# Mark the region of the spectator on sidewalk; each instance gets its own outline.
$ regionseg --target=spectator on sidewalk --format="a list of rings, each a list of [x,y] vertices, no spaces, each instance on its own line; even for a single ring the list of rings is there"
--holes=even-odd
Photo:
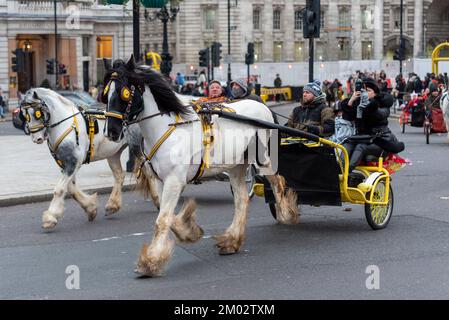
[[[282,81],[279,74],[276,74],[276,77],[274,81],[274,86],[275,88],[279,88],[282,87]],[[283,97],[279,94],[276,94],[276,100],[278,103],[281,99]]]
[[[3,95],[1,87],[0,90],[0,115],[1,119],[4,119],[5,117],[6,103],[3,98]]]
[[[252,94],[247,86],[243,81],[235,80],[233,82],[232,80],[230,84],[231,88],[231,95],[233,99],[247,99],[256,101],[262,103],[264,103],[262,99],[258,96],[254,94]]]

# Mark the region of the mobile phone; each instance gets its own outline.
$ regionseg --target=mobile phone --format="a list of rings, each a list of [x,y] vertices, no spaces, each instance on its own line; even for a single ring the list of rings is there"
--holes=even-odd
[[[362,90],[363,88],[363,83],[359,78],[357,81],[356,79],[355,87],[355,91],[358,92]]]

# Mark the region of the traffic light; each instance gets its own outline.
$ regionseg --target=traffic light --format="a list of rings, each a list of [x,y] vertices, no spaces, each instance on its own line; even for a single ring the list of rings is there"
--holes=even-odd
[[[303,34],[304,38],[319,38],[320,36],[321,13],[320,4],[320,0],[306,0],[306,6],[303,12]]]
[[[245,56],[245,64],[250,65],[254,64],[255,59],[254,50],[254,43],[248,43],[247,52]]]
[[[47,74],[55,74],[55,63],[54,59],[47,59],[46,62]]]
[[[397,49],[396,49],[394,54],[393,57],[394,60],[402,61],[406,59],[405,58],[402,50],[401,49],[401,48]]]
[[[24,70],[25,57],[25,53],[23,49],[17,49],[13,51],[12,52],[13,56],[11,59],[11,68],[13,72],[23,72]]]
[[[199,66],[202,67],[208,67],[209,65],[209,48],[198,51],[200,52],[199,53]]]
[[[220,62],[222,58],[221,55],[222,54],[221,50],[222,44],[217,42],[214,42],[212,45],[212,63],[213,67],[218,67],[220,66]]]
[[[66,74],[67,72],[66,66],[64,64],[60,63],[59,66],[59,74]]]

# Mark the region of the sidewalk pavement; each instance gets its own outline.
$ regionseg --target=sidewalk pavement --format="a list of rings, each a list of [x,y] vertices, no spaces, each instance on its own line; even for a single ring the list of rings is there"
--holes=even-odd
[[[33,143],[30,136],[0,136],[0,166],[1,170],[0,177],[0,207],[3,207],[27,203],[46,201],[50,200],[53,196],[53,190],[61,175],[59,167],[57,166],[48,149],[47,144],[38,145]],[[100,194],[110,193],[112,189],[113,181],[112,173],[108,165],[107,161],[98,161],[87,165],[83,165],[77,175],[77,183],[82,190],[88,193],[96,192]],[[136,180],[128,172],[124,184],[124,190],[132,190]],[[122,167],[125,168],[128,157],[128,153],[126,149],[122,155]],[[279,103],[273,102],[268,102],[269,106],[273,107],[290,103],[286,102]],[[9,119],[11,122],[11,113],[8,113]]]
[[[53,190],[61,175],[59,167],[57,166],[48,149],[47,144],[38,145],[33,143],[30,136],[0,136],[0,166],[2,169],[0,175],[0,207],[10,206],[25,203],[44,201],[51,199],[53,195]],[[95,192],[102,193],[108,193],[112,190],[113,180],[112,172],[109,168],[107,161],[100,161],[82,166],[77,176],[77,181],[81,189],[89,193]],[[125,181],[125,189],[129,190],[133,184],[133,180],[131,174],[127,174]],[[125,164],[128,159],[128,151],[122,153],[122,166],[125,167]]]

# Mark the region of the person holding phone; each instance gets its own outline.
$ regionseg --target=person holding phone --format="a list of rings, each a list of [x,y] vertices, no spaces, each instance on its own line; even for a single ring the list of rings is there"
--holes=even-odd
[[[353,96],[349,99],[345,99],[341,105],[343,113],[342,117],[346,120],[354,123],[358,135],[366,135],[374,137],[373,143],[360,143],[346,142],[344,143],[349,155],[349,173],[362,162],[366,155],[372,155],[378,157],[385,151],[393,153],[400,153],[404,148],[403,143],[399,142],[391,131],[388,126],[388,118],[390,114],[390,109],[394,102],[393,98],[389,93],[381,92],[375,80],[371,78],[366,78],[361,81],[357,81]]]

